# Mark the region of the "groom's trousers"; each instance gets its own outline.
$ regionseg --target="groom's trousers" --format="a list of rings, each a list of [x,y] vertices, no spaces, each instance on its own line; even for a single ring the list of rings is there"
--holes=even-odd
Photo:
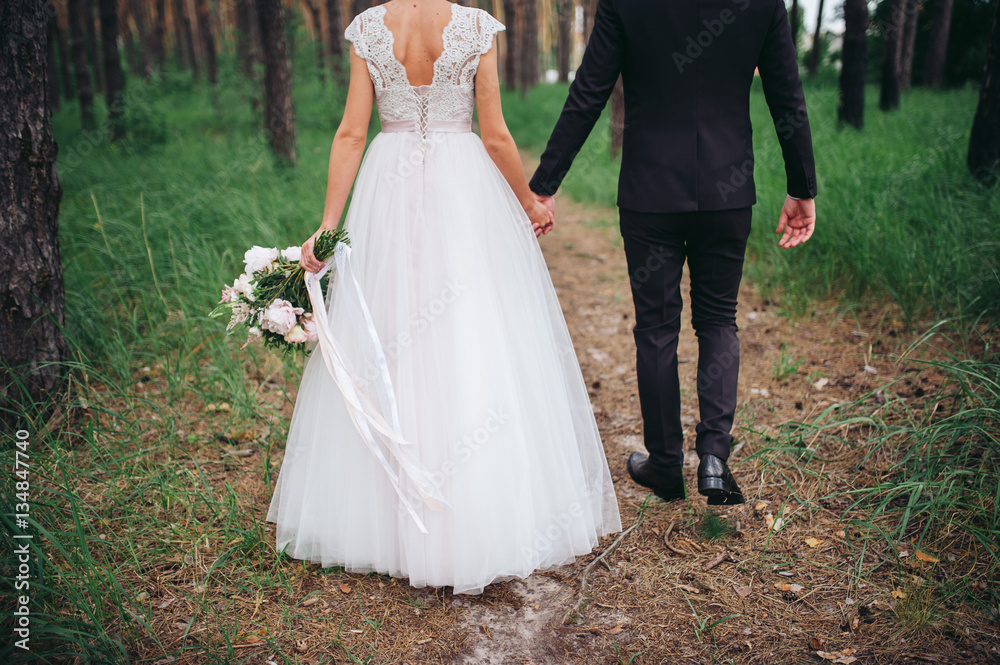
[[[681,422],[681,397],[678,373],[677,347],[683,303],[680,289],[684,260],[689,264],[692,323],[698,342],[697,390],[700,413],[695,445],[698,456],[708,453],[726,460],[729,454],[736,406],[739,352],[735,315],[746,245],[751,225],[751,207],[727,210],[674,213],[643,213],[620,208],[620,227],[625,250],[636,317],[634,336],[637,349],[637,374],[640,405],[644,426],[644,441],[653,469],[679,468],[683,463],[683,430]]]

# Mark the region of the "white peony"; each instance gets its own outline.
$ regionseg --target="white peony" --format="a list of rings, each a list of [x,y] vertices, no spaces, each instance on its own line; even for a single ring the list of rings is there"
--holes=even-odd
[[[301,326],[295,325],[284,337],[285,341],[290,343],[297,344],[305,343],[308,339],[307,333],[305,331]]]
[[[301,259],[301,246],[291,246],[293,247],[288,247],[281,251],[281,256],[285,261],[292,262],[299,262]]]
[[[235,294],[242,294],[250,301],[254,301],[254,284],[251,276],[247,274],[244,274],[237,278],[231,288],[234,293],[233,301],[235,301]]]
[[[273,268],[273,264],[278,258],[278,250],[274,248],[266,248],[255,245],[250,249],[245,252],[244,258],[247,274],[252,274],[266,269],[269,271]]]
[[[296,325],[298,316],[304,312],[303,308],[293,306],[290,302],[279,298],[270,303],[263,313],[261,319],[260,326],[266,330],[282,335],[288,334]]]

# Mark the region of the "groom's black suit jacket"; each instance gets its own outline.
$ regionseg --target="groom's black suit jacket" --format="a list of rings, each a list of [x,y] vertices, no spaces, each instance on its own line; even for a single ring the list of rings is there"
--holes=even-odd
[[[625,121],[618,199],[619,207],[642,212],[678,212],[740,208],[756,203],[748,94],[757,68],[761,77],[764,94],[777,130],[786,169],[787,193],[797,198],[815,197],[816,180],[809,124],[784,0],[599,0],[589,42],[562,112],[530,184],[536,194],[554,194],[610,96],[620,73],[623,78]]]

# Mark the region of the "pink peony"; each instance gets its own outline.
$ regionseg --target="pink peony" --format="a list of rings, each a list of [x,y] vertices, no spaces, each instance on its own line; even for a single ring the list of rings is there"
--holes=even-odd
[[[300,325],[295,325],[284,337],[285,341],[290,343],[297,344],[305,343],[308,339],[305,331]]]
[[[282,335],[288,334],[297,323],[297,317],[305,311],[302,308],[293,306],[290,302],[279,298],[270,303],[263,313],[260,324],[263,329]]]
[[[317,326],[312,313],[306,313],[301,317],[300,322],[307,336],[307,341],[316,341],[318,338]]]

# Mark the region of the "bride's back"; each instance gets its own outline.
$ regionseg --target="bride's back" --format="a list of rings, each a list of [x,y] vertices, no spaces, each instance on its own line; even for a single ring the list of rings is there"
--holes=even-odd
[[[442,34],[451,17],[451,3],[447,0],[392,0],[383,5],[386,11],[384,21],[386,28],[391,31],[394,41],[394,54],[406,70],[411,84],[417,86],[431,84],[433,76],[434,63],[441,54],[443,49]]]

